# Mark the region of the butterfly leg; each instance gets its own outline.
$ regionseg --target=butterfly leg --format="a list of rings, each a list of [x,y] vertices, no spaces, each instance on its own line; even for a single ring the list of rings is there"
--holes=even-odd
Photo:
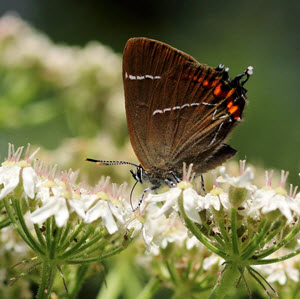
[[[177,183],[178,183],[182,180],[172,171],[168,172],[171,174]]]
[[[201,176],[201,188],[203,191],[205,196],[207,194],[206,189],[205,191],[204,180],[202,173]]]
[[[139,208],[141,205],[143,201],[143,199],[145,195],[148,191],[152,191],[157,189],[161,186],[159,185],[156,185],[152,186],[148,188],[145,189],[142,194],[139,200],[137,207],[136,207],[133,209],[131,210],[134,212],[139,209]]]
[[[172,180],[168,178],[164,179],[164,181],[168,186],[174,188],[172,187],[176,187],[176,183]]]

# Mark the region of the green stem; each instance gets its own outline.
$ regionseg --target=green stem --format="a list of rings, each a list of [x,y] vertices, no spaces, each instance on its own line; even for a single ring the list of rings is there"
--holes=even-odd
[[[67,238],[72,225],[72,222],[70,221],[68,221],[66,227],[65,226],[64,231],[60,239],[60,241],[58,245],[58,247],[63,247],[63,243],[64,245],[68,240],[68,238]]]
[[[224,271],[222,272],[220,281],[216,283],[216,284],[209,296],[208,299],[221,299],[225,297],[226,295],[231,293],[234,288],[236,288],[236,284],[239,278],[240,274],[238,267],[233,264],[229,263],[231,264],[226,264]]]
[[[246,259],[247,259],[252,255],[255,250],[257,250],[260,243],[266,236],[271,224],[265,220],[262,220],[262,221],[258,230],[259,231],[258,235],[254,236],[254,237],[249,244],[243,251],[241,258],[245,260]]]
[[[56,268],[45,260],[42,265],[41,278],[41,282],[39,286],[39,289],[37,294],[36,299],[46,299],[50,298],[53,284],[56,273]]]
[[[13,225],[19,234],[26,243],[34,250],[34,249],[30,242],[24,233],[21,229],[18,223],[10,206],[10,204],[7,198],[4,198],[3,200],[6,210],[11,221]]]
[[[252,259],[253,260],[249,260],[249,264],[254,265],[258,265],[267,264],[276,263],[285,260],[289,259],[299,254],[300,254],[300,247],[299,249],[287,255],[277,258],[272,259],[268,259],[258,260],[259,261]]]
[[[46,246],[44,237],[40,230],[39,226],[36,224],[34,224],[34,228],[38,239],[40,244],[43,249],[43,251],[45,250]]]
[[[207,231],[207,235],[210,240],[214,239],[218,242],[222,249],[223,247],[224,249],[225,244],[223,240],[219,236],[219,235],[212,231],[211,227],[207,224],[207,221],[205,217],[201,217],[202,224],[203,226]],[[214,234],[209,234],[212,232]]]
[[[257,258],[255,259],[260,259],[269,255],[276,251],[280,248],[285,245],[298,233],[300,229],[300,225],[298,224],[295,228],[295,229],[290,232],[285,238],[275,245],[263,251],[255,257]]]
[[[64,253],[65,251],[71,243],[77,236],[82,230],[86,224],[82,222],[83,223],[80,223],[71,235],[67,238],[66,238],[65,242],[61,245],[60,252],[62,252]],[[65,232],[63,236],[64,238],[65,236]]]
[[[195,236],[202,244],[215,253],[225,259],[226,259],[227,255],[226,253],[222,251],[218,248],[211,244],[211,243],[210,239],[206,237],[190,219],[186,216],[183,206],[183,199],[182,194],[178,199],[179,207],[180,211],[185,222],[186,226]]]
[[[152,278],[147,284],[140,294],[138,295],[137,299],[149,299],[153,298],[157,291],[159,290],[160,286],[160,281],[156,278]]]
[[[28,230],[21,212],[21,220],[18,214],[18,219],[15,216],[13,211],[7,198],[4,198],[3,200],[6,210],[11,221],[17,231],[22,238],[32,250],[38,253],[43,254],[43,252],[38,246],[33,238],[31,234]],[[14,208],[16,215],[17,213],[17,209],[16,204],[14,204]],[[12,199],[10,200],[13,202],[16,200]],[[25,227],[25,232],[24,230]]]
[[[64,252],[61,256],[62,259],[69,257],[79,249],[83,243],[85,243],[87,239],[88,239],[90,235],[95,229],[93,226],[89,226],[88,229],[84,235],[80,237],[80,240],[72,247],[68,250]]]
[[[1,229],[10,225],[11,224],[11,220],[8,218],[6,218],[0,221],[0,229]]]
[[[126,247],[122,246],[119,246],[107,253],[99,256],[90,258],[82,259],[74,259],[65,260],[66,263],[71,264],[81,264],[95,262],[99,262],[104,260],[123,251]]]
[[[62,228],[57,228],[55,223],[53,223],[52,228],[52,236],[53,236],[50,248],[49,257],[53,260],[57,252],[57,245],[59,241],[60,235],[61,237]]]
[[[103,248],[109,244],[114,244],[112,243],[116,240],[113,238],[112,238],[108,240],[104,238],[100,235],[101,236],[97,236],[90,241],[89,241],[72,253],[72,258],[75,259],[79,256],[80,257],[83,255],[83,251],[85,251],[84,254],[87,256],[91,255],[93,252],[101,250],[102,251],[105,249]],[[101,239],[100,241],[98,240]]]
[[[230,240],[224,224],[224,219],[219,219],[218,221],[220,232],[224,240],[227,247],[230,248],[231,246]]]
[[[232,207],[231,210],[231,234],[232,244],[233,252],[236,256],[237,255],[239,254],[237,229],[237,209],[234,207]]]
[[[272,240],[283,228],[285,224],[285,222],[281,220],[275,222],[270,229],[271,233],[261,242],[261,246],[263,246]]]
[[[46,239],[47,249],[50,250],[51,244],[51,238],[52,240],[51,233],[51,220],[49,217],[46,221]]]

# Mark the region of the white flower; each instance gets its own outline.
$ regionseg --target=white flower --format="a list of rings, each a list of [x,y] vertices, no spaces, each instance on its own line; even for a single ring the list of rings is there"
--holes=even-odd
[[[9,193],[13,192],[16,187],[18,186],[19,182],[19,176],[21,168],[20,166],[16,165],[15,165],[11,167],[0,167],[0,182],[4,187],[1,189],[0,194],[0,199],[2,199],[8,195]]]
[[[56,223],[58,227],[61,227],[65,225],[69,217],[69,211],[67,205],[66,200],[63,196],[63,188],[61,187],[54,187],[52,188],[53,196],[50,196],[48,200],[43,202],[43,205],[32,213],[31,215],[31,219],[33,223],[42,223],[47,219],[52,216],[56,217],[55,218]]]
[[[30,198],[33,199],[35,195],[37,183],[38,183],[38,178],[36,173],[32,167],[24,167],[22,170],[23,187],[24,189],[25,194]]]
[[[165,202],[164,204],[154,216],[155,217],[159,217],[164,214],[167,214],[174,210],[178,211],[178,207],[177,200],[180,195],[182,191],[181,189],[177,188],[172,188],[166,192],[159,194],[155,195],[151,194],[147,197],[146,201],[149,202]]]
[[[284,215],[287,220],[287,223],[291,223],[293,219],[292,214],[289,203],[286,199],[286,196],[283,195],[275,192],[275,191],[271,189],[267,190],[260,189],[255,192],[253,196],[253,201],[250,208],[248,212],[250,216],[256,214],[257,210],[260,210],[262,214],[266,214],[276,210],[278,210]]]
[[[286,196],[286,200],[291,210],[297,214],[297,216],[300,216],[300,198],[297,199],[297,196],[296,198],[292,198],[288,196],[287,198]]]
[[[81,195],[80,199],[73,198],[69,199],[68,204],[69,202],[70,207],[72,207],[77,214],[79,216],[84,219],[85,219],[86,215],[86,212],[98,198],[99,197],[95,194],[81,194]]]
[[[193,188],[189,188],[182,190],[181,188],[175,187],[166,192],[159,194],[155,195],[151,194],[147,199],[147,202],[165,202],[156,214],[154,214],[154,217],[157,218],[161,217],[162,215],[171,213],[174,210],[179,212],[178,199],[182,192],[183,198],[183,204],[184,210],[188,218],[194,222],[201,224],[201,220],[199,214],[197,210],[198,202],[201,198]]]
[[[113,234],[118,231],[118,227],[114,218],[111,210],[109,206],[108,201],[104,200],[99,200],[92,208],[87,211],[84,222],[85,221],[86,223],[90,223],[100,218],[102,219],[103,223],[103,224],[107,229],[109,233],[109,234]]]
[[[198,207],[198,203],[203,197],[199,195],[198,194],[194,189],[190,188],[183,190],[183,204],[184,210],[188,218],[194,222],[197,223],[201,224],[202,223],[201,221],[197,207]]]
[[[132,212],[131,207],[130,209],[128,204],[126,207],[125,203],[120,200],[113,200],[108,202],[111,211],[117,222],[123,226],[125,225],[125,223],[129,221],[132,214]]]
[[[237,188],[246,188],[250,187],[250,184],[254,178],[254,175],[252,171],[249,167],[243,172],[241,176],[237,177],[231,177],[226,173],[226,169],[225,167],[221,167],[220,170],[221,178],[220,176],[217,180],[217,182],[222,183],[228,183],[233,186]]]
[[[2,199],[9,194],[13,192],[18,185],[20,181],[20,175],[22,176],[22,180],[23,186],[24,191],[27,196],[32,199],[35,195],[36,186],[38,182],[38,178],[33,168],[31,167],[26,167],[22,168],[19,164],[14,164],[13,166],[7,165],[0,167],[0,182],[3,186],[0,192],[0,199]]]
[[[147,248],[147,251],[155,255],[159,253],[158,248],[166,248],[169,243],[175,243],[179,246],[183,245],[188,236],[187,233],[187,229],[183,225],[176,211],[173,211],[167,218],[164,214],[157,218],[152,215],[157,215],[157,211],[159,211],[159,207],[152,203],[147,206],[146,211],[146,219],[142,231],[145,244]]]
[[[131,236],[131,238],[133,238],[137,237],[142,230],[143,229],[143,225],[138,219],[134,219],[128,223],[127,228],[129,230],[133,229]]]

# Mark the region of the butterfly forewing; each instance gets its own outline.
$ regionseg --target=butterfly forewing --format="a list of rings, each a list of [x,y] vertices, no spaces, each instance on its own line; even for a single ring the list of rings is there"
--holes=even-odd
[[[125,92],[127,120],[132,145],[144,169],[150,172],[158,171],[163,172],[162,176],[170,171],[175,171],[180,176],[183,162],[195,164],[194,171],[201,173],[217,166],[235,154],[235,150],[223,143],[229,133],[240,118],[246,98],[244,93],[239,90],[239,85],[232,85],[230,80],[223,70],[214,69],[199,63],[191,57],[165,44],[144,38],[136,38],[128,41],[124,51],[123,66],[123,75]]]
[[[156,85],[163,75],[171,69],[187,61],[196,62],[192,57],[165,44],[145,38],[132,38],[127,43],[124,50],[123,59],[123,75],[125,95],[125,102],[128,127],[130,133],[130,139],[134,150],[142,165],[146,169],[150,169],[151,166],[157,162],[156,158],[149,151],[149,145],[146,141],[147,133],[149,129],[148,125],[150,115],[148,112],[151,104],[150,100]]]

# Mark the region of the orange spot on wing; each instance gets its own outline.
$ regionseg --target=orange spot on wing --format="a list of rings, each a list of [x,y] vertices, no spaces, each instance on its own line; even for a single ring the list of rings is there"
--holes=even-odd
[[[207,87],[209,83],[209,81],[207,79],[203,81],[202,84],[203,87]]]
[[[216,96],[218,98],[225,98],[230,96],[234,93],[235,89],[231,89],[226,91],[222,90],[223,83],[219,83],[215,88],[213,94],[214,92],[214,96]]]
[[[218,82],[218,80],[211,80],[213,81],[205,79],[202,83],[202,86],[206,88],[211,88],[215,86]]]
[[[227,105],[227,109],[230,109],[233,105],[233,101],[230,101]]]
[[[230,114],[234,114],[234,111],[235,113],[238,109],[238,106],[234,105],[235,106],[231,106],[228,110],[228,111]],[[227,107],[228,109],[228,106]]]

